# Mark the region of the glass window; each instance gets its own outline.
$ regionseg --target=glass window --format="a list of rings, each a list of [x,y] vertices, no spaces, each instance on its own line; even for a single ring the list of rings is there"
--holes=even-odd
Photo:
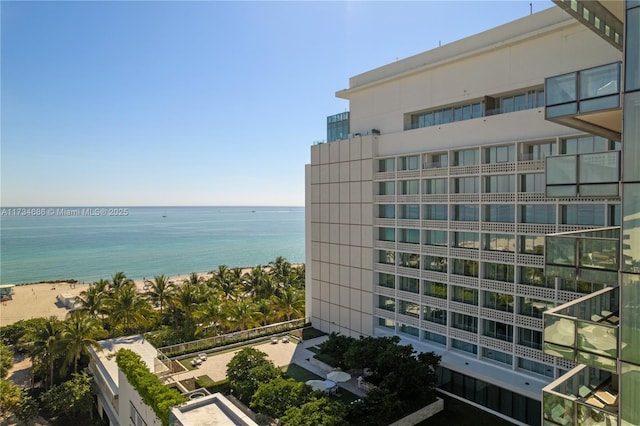
[[[389,311],[395,312],[395,300],[394,298],[380,295],[378,297],[378,307]]]
[[[425,194],[448,194],[448,184],[446,178],[441,178],[439,179],[427,179],[423,181],[423,190]]]
[[[483,319],[483,330],[482,334],[489,337],[505,341],[512,342],[513,340],[513,325],[507,324],[500,322],[491,320]]]
[[[447,258],[438,256],[425,255],[423,258],[423,269],[428,270],[447,273]]]
[[[555,213],[555,205],[521,205],[521,213],[520,222],[525,223],[555,224],[556,220]]]
[[[399,261],[398,265],[400,266],[412,268],[419,268],[419,254],[411,253],[399,253],[398,255]]]
[[[616,143],[600,136],[587,135],[585,136],[562,139],[560,143],[561,149],[560,154],[582,154],[604,152],[604,151],[615,150]]]
[[[461,205],[453,205],[452,208],[453,216],[453,220],[458,221],[479,221],[479,216],[478,212],[480,206],[471,204],[463,204]]]
[[[515,236],[511,234],[489,233],[483,235],[483,250],[499,251],[510,252],[515,252]]]
[[[518,333],[518,344],[521,345],[537,349],[542,349],[542,334],[540,331],[523,328],[519,328]]]
[[[482,350],[482,354],[483,358],[495,361],[509,365],[512,365],[512,355],[496,350],[492,348],[488,348],[484,347]]]
[[[471,118],[478,118],[483,116],[483,108],[481,103],[473,103],[471,106]]]
[[[432,342],[442,345],[446,345],[446,336],[445,336],[425,330],[424,332],[423,330],[423,339]]]
[[[448,246],[447,235],[447,231],[439,230],[424,230],[424,245],[444,246]]]
[[[424,215],[424,220],[444,220],[446,221],[448,217],[447,212],[447,205],[443,204],[432,204],[430,205],[424,205],[423,209]]]
[[[502,293],[485,291],[484,294],[484,307],[497,310],[508,312],[513,312],[514,306],[514,299],[513,295],[505,294]]]
[[[477,345],[463,341],[458,339],[453,339],[452,337],[451,342],[451,346],[452,348],[474,354],[477,354]]]
[[[398,204],[399,219],[419,219],[420,215],[419,204]]]
[[[471,260],[453,258],[451,261],[452,264],[451,273],[470,277],[478,277],[478,262]]]
[[[510,193],[515,192],[515,177],[512,175],[496,175],[492,176],[485,176],[485,185],[484,192],[489,193]]]
[[[478,318],[473,316],[462,314],[463,313],[452,312],[452,326],[455,328],[475,333],[477,332]]]
[[[497,281],[510,282],[514,282],[514,265],[507,264],[503,263],[496,263],[484,262],[483,266],[484,272],[484,278]]]
[[[464,248],[479,249],[479,234],[476,232],[453,232],[453,247]]]
[[[395,264],[395,253],[394,251],[390,251],[380,250],[379,253],[378,261],[381,263],[393,265]]]
[[[399,195],[415,195],[419,194],[419,180],[404,180],[398,182],[399,190]]]
[[[420,230],[416,229],[406,229],[402,228],[398,229],[399,237],[399,242],[403,243],[420,244]]]
[[[545,175],[541,173],[528,173],[520,175],[520,192],[539,193],[545,193]]]
[[[555,142],[547,142],[531,143],[529,142],[522,145],[522,153],[521,160],[525,161],[529,161],[542,160],[546,157],[555,154]]]
[[[395,182],[391,181],[386,181],[384,182],[379,182],[378,186],[379,188],[379,195],[394,195],[395,193]]]
[[[555,303],[548,301],[526,297],[518,297],[518,314],[537,318],[541,318],[544,311],[551,308],[555,307]]]
[[[382,273],[378,273],[378,285],[389,288],[395,288],[395,276],[391,274]]]
[[[452,300],[463,303],[473,305],[478,305],[478,291],[479,290],[460,286],[453,286]]]
[[[561,205],[562,219],[561,218],[563,224],[580,225],[591,225],[604,226],[605,222],[604,214],[605,212],[605,205]]]
[[[378,325],[382,327],[391,329],[395,329],[395,322],[392,320],[384,318],[378,318]]]
[[[491,164],[496,163],[513,162],[515,158],[515,145],[507,145],[509,146],[491,147],[485,149],[485,157],[484,162]]]
[[[492,222],[513,223],[515,219],[515,206],[510,204],[508,205],[495,204],[485,205],[485,213],[484,222]]]
[[[385,159],[380,159],[378,162],[379,172],[390,172],[395,171],[395,162],[394,158],[389,158]]]
[[[547,278],[544,273],[544,269],[540,268],[523,266],[519,268],[519,282],[523,284],[535,286],[539,287],[554,288],[554,278],[551,277]]]
[[[464,166],[475,165],[479,164],[478,157],[478,149],[468,149],[470,150],[465,150],[454,152],[454,159],[453,166]]]
[[[379,240],[384,241],[395,241],[395,230],[396,229],[392,228],[381,227],[380,229],[379,227]]]
[[[518,358],[518,369],[526,370],[540,375],[543,375],[550,378],[554,378],[553,368],[552,366],[546,365],[535,361],[522,358]]]
[[[402,157],[398,159],[399,163],[399,170],[415,170],[419,169],[420,165],[419,156],[415,155],[417,156],[412,156]]]
[[[443,283],[436,282],[430,281],[424,281],[424,295],[443,299],[447,299],[447,284]]]
[[[544,253],[544,236],[536,235],[525,235],[519,237],[519,253],[543,255]]]
[[[415,278],[406,277],[400,276],[399,279],[399,288],[400,290],[409,292],[419,294],[419,280]]]
[[[463,178],[454,178],[452,182],[453,192],[456,193],[479,193],[479,184],[478,177],[465,177]]]
[[[385,204],[383,205],[378,205],[378,217],[381,218],[387,218],[391,219],[395,218],[395,205],[389,204]]]
[[[399,304],[399,313],[402,314],[419,318],[420,315],[419,310],[419,305],[413,302],[405,301],[400,299]]]
[[[419,337],[419,329],[415,327],[405,324],[401,324],[398,330],[401,333],[407,334],[415,337]]]
[[[426,306],[423,309],[423,318],[424,320],[436,323],[443,325],[447,325],[447,311],[443,309]]]
[[[620,226],[621,211],[619,203],[615,205],[610,205],[609,208],[609,226]]]
[[[625,49],[626,58],[625,61],[625,89],[630,92],[640,89],[640,42],[637,41],[640,40],[640,7],[638,7],[637,0],[634,8],[631,8],[631,2],[627,2],[628,8],[626,14],[626,20],[625,29],[627,33],[625,40],[627,45]],[[640,420],[640,407],[635,410]]]

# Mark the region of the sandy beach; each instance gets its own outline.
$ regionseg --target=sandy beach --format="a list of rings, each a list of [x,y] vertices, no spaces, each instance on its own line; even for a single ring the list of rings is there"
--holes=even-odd
[[[14,323],[18,321],[33,318],[54,316],[60,319],[64,319],[69,311],[58,299],[59,294],[68,297],[78,296],[82,291],[88,288],[89,284],[62,282],[16,285],[12,290],[12,298],[0,304],[0,327]],[[169,281],[179,284],[188,278],[189,274],[169,277]],[[133,280],[140,292],[144,292],[144,280]],[[206,272],[197,274],[206,279],[212,276]]]

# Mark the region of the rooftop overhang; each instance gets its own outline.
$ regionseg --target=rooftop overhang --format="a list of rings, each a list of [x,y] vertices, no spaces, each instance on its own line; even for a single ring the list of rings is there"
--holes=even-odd
[[[618,108],[614,110],[602,111],[557,117],[547,117],[547,120],[576,129],[582,131],[607,138],[613,140],[620,141],[622,130],[622,109]]]

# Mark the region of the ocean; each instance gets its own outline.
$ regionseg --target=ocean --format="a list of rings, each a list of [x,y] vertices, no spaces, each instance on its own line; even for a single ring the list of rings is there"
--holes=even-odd
[[[160,207],[76,208],[60,208],[22,209],[2,208],[0,218],[0,284],[22,284],[49,280],[76,279],[81,282],[92,282],[102,278],[109,279],[115,272],[122,271],[130,278],[137,279],[163,274],[175,275],[214,270],[222,264],[232,267],[265,265],[280,255],[292,263],[304,263],[305,232],[304,207]]]

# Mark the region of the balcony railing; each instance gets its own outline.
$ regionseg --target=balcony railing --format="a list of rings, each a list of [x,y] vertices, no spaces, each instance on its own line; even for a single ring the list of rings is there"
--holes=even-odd
[[[619,317],[618,304],[619,294],[618,287],[609,287],[547,311],[543,313],[544,331],[544,353],[612,372],[616,372],[616,361],[619,352],[618,337],[618,329]]]
[[[608,151],[595,153],[572,155],[550,156],[546,157],[545,173],[547,197],[604,197],[619,196],[620,160],[620,151]]]
[[[617,62],[609,64],[556,76],[550,77],[545,80],[545,93],[546,97],[545,118],[549,120],[573,127],[616,140],[621,140],[621,119],[619,114],[621,98],[621,64]],[[601,113],[618,113],[605,118]],[[599,117],[596,119],[590,119],[594,114]]]
[[[618,401],[618,391],[610,373],[582,365],[575,368],[543,389],[543,411],[544,425],[574,425],[578,426],[597,425],[617,425]]]
[[[545,239],[545,276],[553,278],[587,281],[612,286],[617,284],[617,273],[619,269],[620,260],[619,247],[620,227],[608,227],[585,231],[578,231],[547,235]]]

